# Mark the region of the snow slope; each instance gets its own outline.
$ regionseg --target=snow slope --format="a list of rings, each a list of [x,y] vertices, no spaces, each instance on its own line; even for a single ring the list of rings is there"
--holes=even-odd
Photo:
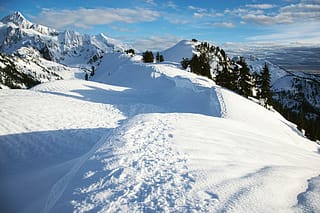
[[[170,212],[316,212],[320,209],[318,201],[320,197],[319,192],[320,157],[317,145],[300,136],[293,125],[279,115],[216,85],[210,80],[181,70],[171,64],[141,64],[138,57],[130,57],[116,53],[104,55],[103,60],[91,82],[79,80],[57,81],[39,85],[31,90],[25,91],[20,90],[0,91],[1,111],[0,134],[1,168],[4,172],[1,176],[1,208],[13,212]]]
[[[180,63],[184,57],[185,58],[191,59],[194,52],[196,55],[195,46],[200,44],[200,42],[195,42],[186,40],[182,40],[172,47],[169,48],[163,51],[162,54],[163,55],[165,60],[168,61]]]

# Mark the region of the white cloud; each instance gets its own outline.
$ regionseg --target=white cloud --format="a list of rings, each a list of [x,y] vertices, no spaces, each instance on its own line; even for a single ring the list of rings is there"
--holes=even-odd
[[[242,19],[246,21],[247,22],[252,22],[258,24],[264,25],[283,24],[290,24],[294,22],[292,16],[288,16],[284,14],[280,14],[275,16],[261,15],[250,14],[242,16]]]
[[[191,10],[197,11],[195,12],[199,13],[206,13],[209,11],[205,8],[203,8],[192,6],[192,5],[187,7]]]
[[[116,26],[111,26],[112,29],[116,31],[123,32],[132,32],[130,33],[134,32],[137,32],[138,30],[137,29],[133,29],[127,28]]]
[[[205,14],[204,13],[200,13],[196,12],[192,15],[197,18],[201,18],[205,16]]]
[[[301,3],[297,4],[292,4],[282,7],[276,12],[266,13],[261,10],[250,10],[250,9],[246,11],[241,8],[237,11],[232,12],[237,12],[238,16],[240,16],[244,21],[258,24],[263,25],[286,24],[290,24],[320,20],[320,4],[310,4]]]
[[[186,19],[172,18],[168,19],[166,18],[167,21],[173,24],[180,25],[189,24],[190,22],[190,21]]]
[[[316,29],[318,29],[319,23],[317,22],[313,22],[309,23],[303,23],[294,25],[286,26],[287,27],[282,26],[277,28],[272,28],[273,32],[271,33],[266,34],[257,36],[253,36],[246,38],[248,39],[246,40],[258,42],[256,41],[269,42],[302,42],[300,43],[307,42],[320,43],[319,39],[320,37],[320,31]]]
[[[157,2],[156,4],[154,0],[145,0],[146,3],[153,6],[157,6]]]
[[[249,8],[262,9],[270,9],[275,7],[275,5],[269,4],[248,4],[245,6]]]
[[[310,19],[319,20],[320,18],[320,4],[307,4],[302,3],[298,4],[292,4],[288,6],[281,8],[280,13],[290,15],[296,18],[298,18],[306,20]]]
[[[177,9],[177,5],[172,1],[168,1],[166,5],[168,8]]]
[[[41,13],[37,16],[33,16],[32,20],[38,23],[53,27],[58,29],[72,26],[80,28],[89,28],[95,25],[99,25],[108,24],[116,22],[129,23],[146,22],[150,22],[155,20],[160,16],[159,12],[147,9],[137,8],[138,9],[114,8],[92,9],[81,8],[76,10],[59,10],[43,9]]]
[[[188,10],[189,9],[194,11],[193,15],[195,18],[212,17],[220,17],[224,16],[224,13],[218,12],[213,9],[207,10],[209,9],[197,7],[192,6],[188,6]]]
[[[236,26],[231,22],[217,22],[208,24],[209,26],[218,27],[229,28],[233,28]]]
[[[132,47],[133,46],[141,52],[146,51],[144,50],[157,51],[161,51],[166,49],[174,45],[179,41],[183,39],[180,38],[172,35],[169,35],[165,36],[154,36],[142,38],[138,38],[132,43]]]

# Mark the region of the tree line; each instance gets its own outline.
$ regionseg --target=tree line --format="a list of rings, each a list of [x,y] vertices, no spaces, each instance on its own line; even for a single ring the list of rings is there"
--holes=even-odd
[[[162,56],[159,52],[156,53],[156,57],[154,57],[154,55],[152,51],[148,51],[148,50],[144,52],[143,51],[142,58],[142,59],[144,63],[153,63],[155,58],[156,60],[156,62],[163,62],[164,60],[163,54]]]
[[[202,42],[196,46],[197,54],[193,54],[191,59],[186,58],[182,58],[181,65],[183,69],[189,69],[189,71],[199,75],[205,76],[215,81],[219,85],[227,88],[247,98],[250,96],[253,96],[254,89],[256,92],[255,96],[259,99],[263,100],[265,106],[272,103],[272,94],[270,88],[270,71],[266,63],[264,67],[260,74],[258,73],[251,74],[248,66],[244,58],[242,57],[235,61],[228,58],[224,50],[219,48],[212,45],[207,42]],[[218,63],[216,67],[211,67],[211,65],[214,61],[214,59]]]

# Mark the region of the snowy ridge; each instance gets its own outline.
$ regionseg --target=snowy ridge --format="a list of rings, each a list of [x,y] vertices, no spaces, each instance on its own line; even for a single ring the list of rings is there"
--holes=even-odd
[[[163,55],[166,61],[175,62],[179,63],[183,58],[187,58],[191,59],[193,55],[193,53],[196,53],[195,48],[196,45],[200,44],[200,42],[196,42],[186,40],[182,40],[172,47],[162,52]]]

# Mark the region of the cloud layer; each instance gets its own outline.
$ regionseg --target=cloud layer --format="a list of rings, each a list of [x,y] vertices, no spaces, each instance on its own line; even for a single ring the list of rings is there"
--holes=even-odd
[[[234,37],[240,38],[244,41],[289,40],[303,40],[305,39],[319,41],[320,11],[320,0],[280,0],[277,2],[260,4],[255,0],[249,1],[245,4],[238,3],[232,7],[224,7],[223,3],[218,7],[213,5],[212,7],[205,6],[200,2],[195,2],[193,5],[173,0],[166,1],[146,0],[140,0],[136,8],[87,8],[65,9],[60,10],[54,9],[42,9],[38,15],[34,16],[32,21],[59,29],[63,29],[72,27],[72,29],[92,29],[99,25],[100,26],[107,25],[111,32],[111,36],[121,37],[126,37],[129,41],[135,40],[134,45],[140,49],[153,47],[160,50],[171,45],[180,38],[187,39],[204,35],[208,37],[198,39],[214,40],[217,34],[224,36],[228,34],[231,42]],[[222,40],[227,38],[217,38]]]
[[[159,12],[153,10],[140,8],[135,9],[117,8],[110,8],[88,9],[83,8],[75,10],[59,10],[43,9],[41,13],[37,16],[32,18],[35,20],[46,25],[59,29],[72,26],[80,28],[89,28],[95,25],[99,25],[110,24],[116,22],[120,22],[129,24],[131,23],[146,22],[150,22],[155,20],[160,15]]]

